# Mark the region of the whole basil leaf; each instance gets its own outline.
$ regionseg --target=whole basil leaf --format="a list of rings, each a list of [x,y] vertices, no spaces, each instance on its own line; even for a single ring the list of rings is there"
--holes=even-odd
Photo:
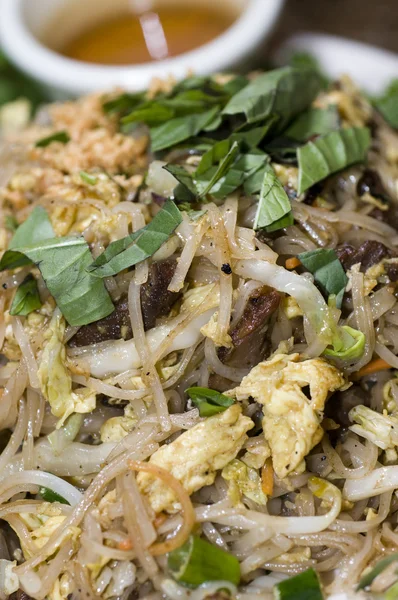
[[[181,213],[173,201],[168,200],[163,207],[152,220],[150,223],[138,231],[126,237],[111,243],[103,253],[93,262],[85,267],[95,278],[101,278],[113,275],[144,260],[153,255],[170,236],[181,222],[182,218]]]
[[[320,248],[315,250],[302,253],[297,256],[302,264],[309,272],[313,274],[316,282],[327,297],[332,294],[336,296],[336,305],[340,309],[348,279],[343,267],[335,251],[331,249]]]
[[[284,129],[289,120],[307,108],[320,90],[321,86],[320,76],[315,70],[303,68],[286,67],[270,71],[257,77],[239,92],[232,97],[223,110],[223,115],[231,115],[244,114],[248,123],[256,123],[272,115],[277,115],[280,119],[277,129]]]
[[[281,183],[270,164],[265,167],[258,205],[253,227],[255,231],[272,225],[276,222],[279,222],[278,228],[280,228],[280,220],[291,212],[291,207],[290,201]]]
[[[10,310],[10,315],[17,315],[26,316],[35,310],[39,309],[42,305],[36,280],[30,273],[19,286],[15,294]]]
[[[195,172],[195,176],[199,176],[203,174],[215,164],[219,162],[226,157],[231,148],[232,141],[228,138],[215,143],[208,151],[204,153],[198,166]]]
[[[328,133],[339,128],[339,118],[336,106],[332,105],[325,109],[311,108],[299,115],[288,128],[284,132],[285,137],[301,142],[305,142],[315,135],[320,135]]]
[[[327,134],[307,143],[297,150],[297,154],[299,166],[299,175],[298,192],[300,194],[316,183],[324,179],[331,174],[337,172],[346,167],[356,163],[365,161],[370,144],[371,138],[369,129],[365,127],[352,127],[354,128],[341,129]]]
[[[193,404],[199,409],[199,413],[201,417],[209,417],[224,411],[229,407],[234,404],[234,399],[231,398],[212,389],[200,387],[192,387],[185,390],[191,399]]]
[[[34,245],[16,248],[14,252],[26,256],[38,266],[48,289],[68,323],[73,326],[80,326],[96,321],[109,315],[114,309],[111,299],[102,281],[94,277],[86,270],[92,261],[92,256],[88,245],[82,237],[61,237],[41,241]]]
[[[49,145],[54,142],[58,142],[64,144],[65,144],[70,141],[70,137],[68,133],[65,131],[60,131],[53,134],[43,138],[39,139],[35,144],[36,147],[46,147]]]
[[[219,106],[215,106],[209,110],[202,113],[179,117],[170,120],[157,127],[151,128],[151,143],[152,151],[155,152],[168,148],[182,142],[191,137],[196,135],[205,128],[208,123],[213,119],[219,110]]]
[[[134,111],[125,117],[123,117],[121,121],[123,125],[135,122],[141,122],[146,124],[149,126],[155,126],[169,120],[175,116],[175,112],[173,109],[155,101],[145,103],[136,108]]]
[[[145,98],[145,92],[139,92],[135,93],[124,93],[103,103],[103,109],[105,113],[110,114],[131,110],[143,102]]]

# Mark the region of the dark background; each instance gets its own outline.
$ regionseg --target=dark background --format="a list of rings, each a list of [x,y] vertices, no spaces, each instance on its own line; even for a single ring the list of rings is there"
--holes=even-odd
[[[366,43],[373,44],[398,53],[398,0],[286,0],[286,3],[271,41],[272,48],[294,33],[302,31],[308,31],[334,34],[352,38]]]

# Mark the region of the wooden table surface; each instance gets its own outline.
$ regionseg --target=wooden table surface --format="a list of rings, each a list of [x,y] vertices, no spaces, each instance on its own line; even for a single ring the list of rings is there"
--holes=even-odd
[[[385,48],[398,53],[398,0],[287,0],[271,42],[272,48],[295,32],[306,31],[319,32],[340,35]]]

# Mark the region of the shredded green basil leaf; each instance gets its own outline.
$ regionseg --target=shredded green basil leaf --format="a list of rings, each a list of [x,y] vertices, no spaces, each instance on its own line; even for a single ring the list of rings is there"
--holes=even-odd
[[[239,92],[232,97],[223,110],[223,115],[231,115],[244,114],[248,123],[256,123],[273,115],[277,115],[279,119],[278,128],[283,130],[289,120],[307,108],[319,91],[321,86],[319,74],[315,70],[303,68],[286,67],[270,71],[259,76],[252,81]]]
[[[356,163],[365,161],[370,144],[371,138],[369,129],[365,127],[354,127],[331,132],[305,144],[297,150],[297,154],[299,166],[299,174],[298,193],[300,194],[309,188],[314,184],[337,172],[346,167]]]
[[[231,398],[212,389],[200,387],[192,387],[185,390],[191,399],[193,404],[199,409],[199,413],[201,417],[209,417],[224,411],[229,407],[234,404],[234,400]]]
[[[210,581],[228,581],[237,586],[240,580],[240,568],[238,559],[233,555],[201,538],[195,536],[191,536],[183,545],[169,553],[167,557],[167,563],[168,569],[174,579],[183,584],[195,587]]]
[[[197,190],[191,174],[181,165],[167,164],[163,168],[169,172],[178,180],[179,184],[175,189],[173,193],[174,195],[174,200],[179,201],[189,202],[193,202],[198,195],[198,190]],[[184,188],[183,195],[180,185]]]
[[[30,273],[18,287],[12,302],[10,309],[10,315],[17,315],[26,316],[35,310],[39,309],[42,305],[36,280]]]
[[[0,271],[7,269],[12,269],[30,264],[32,261],[26,256],[15,250],[16,248],[27,245],[33,245],[47,239],[53,238],[55,235],[47,213],[44,208],[37,206],[33,210],[25,222],[18,227],[10,242],[8,249],[4,254],[0,261]]]
[[[111,243],[103,253],[93,262],[89,265],[87,269],[91,274],[97,278],[102,278],[117,274],[121,271],[132,266],[153,255],[170,236],[181,222],[182,218],[181,213],[173,201],[168,200],[163,207],[152,220],[150,223],[138,231],[126,237]]]
[[[11,215],[7,215],[5,218],[5,228],[9,231],[13,233],[15,233],[19,225],[19,224],[15,217]]]
[[[275,600],[323,600],[323,595],[318,575],[314,569],[310,568],[304,572],[275,584],[273,590]]]
[[[92,175],[84,171],[80,171],[80,176],[83,182],[88,184],[91,185],[96,185],[98,178],[94,175]]]
[[[124,93],[103,103],[103,109],[107,114],[111,114],[123,112],[130,110],[130,111],[144,101],[146,92],[139,92],[137,93]]]
[[[340,309],[345,289],[348,279],[341,263],[336,253],[333,249],[320,248],[318,249],[298,254],[298,258],[302,264],[309,272],[313,274],[316,282],[327,297],[333,293],[336,297],[336,306]]]
[[[385,557],[378,562],[373,569],[372,569],[360,579],[359,583],[357,587],[357,591],[367,588],[379,574],[383,572],[391,563],[398,561],[398,551],[389,556]]]
[[[219,110],[217,105],[212,108],[202,113],[179,117],[170,120],[157,127],[151,128],[151,146],[153,152],[160,151],[182,142],[196,135],[208,125],[212,119],[216,116]]]
[[[332,105],[325,109],[311,108],[299,115],[284,133],[285,137],[301,142],[305,142],[315,135],[320,135],[328,133],[339,128],[339,118],[336,106]]]
[[[215,170],[211,168],[200,175],[197,170],[195,174],[196,180],[196,186],[201,197],[205,196],[209,193],[211,194],[213,186],[215,186],[228,172],[231,166],[234,162],[239,152],[239,146],[237,142],[234,142],[227,153],[223,157],[220,161],[219,164]]]
[[[49,136],[39,139],[35,144],[36,147],[46,147],[52,143],[54,142],[58,142],[64,144],[65,144],[70,141],[70,137],[68,133],[65,131],[59,131]]]
[[[253,227],[255,231],[273,225],[291,212],[291,208],[290,201],[285,191],[272,166],[268,164],[265,168],[259,200]]]
[[[88,245],[82,237],[61,237],[44,240],[29,246],[22,246],[6,252],[2,260],[11,254],[15,262],[20,257],[26,257],[38,266],[49,291],[54,298],[63,315],[71,326],[80,326],[96,321],[109,315],[114,309],[111,299],[102,281],[88,273],[86,269],[92,262],[92,256]],[[8,266],[2,268],[16,268]]]
[[[395,79],[390,85],[382,96],[378,99],[374,101],[374,105],[388,123],[394,128],[398,128],[398,79]]]
[[[60,495],[49,488],[45,487],[40,487],[39,490],[39,494],[42,498],[44,501],[52,503],[57,502],[68,505],[70,504],[67,500]]]

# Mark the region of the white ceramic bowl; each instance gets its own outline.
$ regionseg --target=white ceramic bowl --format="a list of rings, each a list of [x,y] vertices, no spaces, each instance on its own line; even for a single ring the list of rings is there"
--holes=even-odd
[[[61,98],[66,95],[79,95],[95,90],[119,86],[129,89],[144,89],[153,77],[164,77],[170,74],[182,79],[191,69],[197,74],[206,74],[230,69],[248,59],[270,32],[285,0],[217,0],[220,4],[224,3],[238,9],[240,15],[229,29],[209,43],[176,57],[156,62],[131,66],[102,66],[68,59],[46,47],[39,39],[53,23],[54,36],[59,42],[94,19],[98,20],[127,8],[130,0],[0,0],[0,43],[13,62],[23,71],[47,87],[54,98]],[[61,10],[63,16],[54,25],[54,20]],[[203,2],[209,0],[187,0],[191,2]],[[68,13],[64,7],[71,5]]]
[[[361,88],[371,94],[380,94],[392,80],[398,77],[398,55],[392,52],[377,47],[336,36],[308,32],[294,35],[284,42],[274,55],[275,64],[285,65],[290,56],[298,52],[308,52],[316,58],[322,69],[330,78],[335,79],[344,74],[350,75]]]

